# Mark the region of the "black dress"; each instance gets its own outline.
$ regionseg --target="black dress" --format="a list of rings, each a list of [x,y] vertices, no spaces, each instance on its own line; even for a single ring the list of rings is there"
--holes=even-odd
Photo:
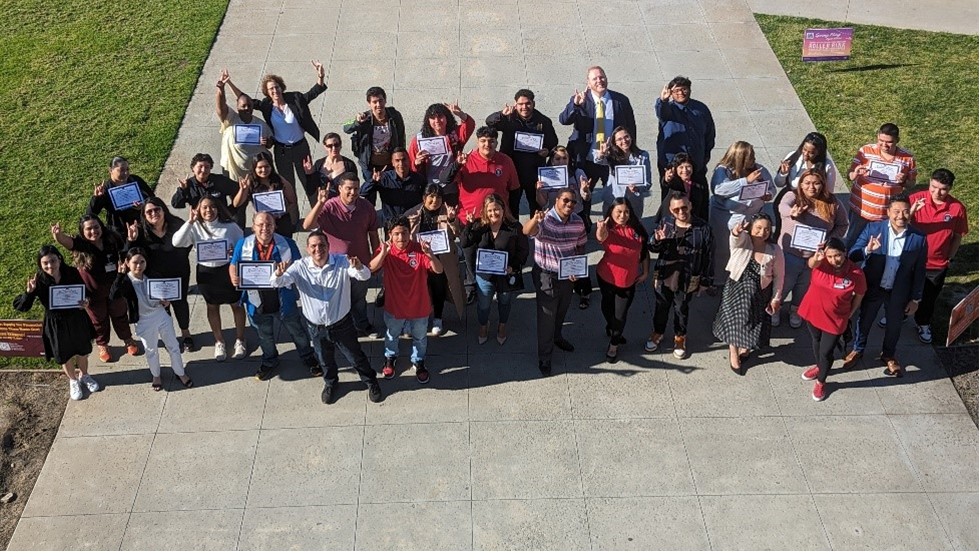
[[[771,316],[765,311],[772,299],[774,285],[768,285],[765,289],[760,288],[760,265],[752,258],[737,282],[730,278],[724,288],[721,303],[713,327],[714,336],[722,342],[742,348],[755,350],[768,346],[771,333]]]
[[[42,339],[47,360],[53,360],[60,364],[66,364],[73,356],[87,356],[93,351],[92,342],[95,337],[94,327],[85,310],[78,308],[50,310],[49,305],[49,289],[54,284],[48,277],[38,277],[36,288],[32,293],[23,293],[14,299],[13,306],[17,311],[28,312],[38,298],[45,310]],[[57,285],[79,285],[84,283],[78,271],[73,267],[61,265],[61,280]]]

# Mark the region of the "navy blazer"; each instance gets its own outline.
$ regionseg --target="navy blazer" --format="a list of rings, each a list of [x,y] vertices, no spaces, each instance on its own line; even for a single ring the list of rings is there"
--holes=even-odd
[[[907,234],[894,283],[892,293],[907,300],[921,300],[926,276],[927,241],[924,235],[909,225],[906,230]],[[864,229],[849,252],[849,259],[862,264],[869,290],[879,287],[884,271],[889,243],[889,220],[869,223]],[[881,247],[867,256],[864,251],[870,237],[881,235]]]
[[[580,167],[587,158],[594,139],[595,113],[595,101],[591,92],[586,90],[585,99],[582,105],[575,105],[573,95],[565,109],[559,116],[559,122],[563,125],[573,125],[573,130],[567,145],[571,159]],[[630,101],[625,95],[608,89],[612,104],[613,116],[613,129],[620,126],[625,127],[631,134],[634,143],[638,142],[635,117]]]

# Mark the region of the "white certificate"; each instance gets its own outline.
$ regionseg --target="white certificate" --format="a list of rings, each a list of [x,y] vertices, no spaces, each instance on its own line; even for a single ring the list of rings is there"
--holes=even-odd
[[[236,145],[261,145],[262,129],[261,125],[255,124],[236,124],[234,127],[234,140]]]
[[[143,197],[138,185],[135,181],[123,185],[108,187],[107,191],[115,211],[125,210],[140,205],[143,201]]]
[[[896,182],[898,174],[901,172],[901,166],[897,164],[880,161],[871,161],[869,169],[868,177],[878,180],[885,180],[891,182]]]
[[[544,189],[555,189],[568,188],[568,167],[565,165],[560,165],[556,166],[546,166],[538,168],[538,178],[544,185]]]
[[[79,308],[80,304],[84,299],[85,293],[85,287],[82,283],[77,285],[57,285],[49,287],[49,309],[62,309]]]
[[[228,250],[229,248],[227,240],[214,240],[210,241],[201,241],[197,243],[197,262],[222,262],[228,260],[229,256]]]
[[[573,256],[560,258],[559,263],[558,279],[565,280],[573,276],[580,278],[588,277],[588,259],[586,255]]]
[[[488,249],[477,249],[476,266],[475,273],[480,273],[496,275],[506,275],[508,262],[508,252]]]
[[[149,299],[159,300],[176,301],[182,299],[182,287],[180,278],[161,278],[157,279],[147,279]]]
[[[256,212],[267,212],[272,215],[285,214],[285,202],[283,190],[276,190],[274,191],[257,193],[251,194],[253,199]]]
[[[543,149],[544,134],[529,133],[517,131],[515,135],[514,147],[515,151],[531,152],[536,153]]]
[[[275,263],[271,262],[252,262],[250,263],[243,263],[238,265],[239,284],[237,289],[255,289],[272,288],[271,279],[275,269]]]
[[[632,185],[640,187],[650,185],[646,178],[646,167],[642,165],[617,165],[615,169],[616,184],[620,186],[627,186]]]
[[[760,181],[752,184],[747,184],[742,187],[740,192],[739,199],[743,201],[746,200],[760,199],[769,193],[769,182],[765,181]]]
[[[826,236],[826,230],[805,225],[800,224],[795,226],[790,242],[790,246],[797,249],[808,251],[816,251],[820,244],[824,243]]]
[[[451,252],[451,247],[447,229],[433,230],[435,231],[419,232],[417,235],[417,239],[419,243],[424,242],[428,242],[431,248],[433,254],[441,254]]]
[[[443,136],[435,136],[437,137],[425,138],[421,138],[417,139],[419,151],[425,151],[432,155],[444,155],[449,154],[447,143],[447,139]]]

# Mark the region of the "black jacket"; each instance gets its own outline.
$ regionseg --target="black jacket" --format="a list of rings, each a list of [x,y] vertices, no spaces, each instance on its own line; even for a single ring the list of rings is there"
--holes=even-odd
[[[543,134],[543,149],[551,150],[558,145],[558,139],[552,120],[535,109],[529,120],[525,121],[515,112],[505,117],[500,110],[488,116],[485,121],[487,125],[501,132],[500,151],[508,156],[513,160],[521,186],[535,186],[538,179],[537,169],[546,164],[547,158],[536,153],[514,150],[515,133],[519,131],[534,134]]]
[[[573,96],[559,117],[559,122],[563,125],[573,125],[573,130],[567,146],[572,160],[580,167],[587,158],[591,145],[594,140],[595,112],[595,102],[590,91],[585,93],[585,99],[582,105],[575,105]],[[623,126],[630,132],[634,143],[638,142],[634,112],[629,100],[625,95],[608,89],[613,108],[613,128]]]
[[[370,180],[372,174],[370,161],[372,153],[372,148],[374,117],[368,109],[365,121],[359,122],[355,119],[346,123],[343,128],[344,133],[351,134],[351,145],[354,155],[358,158],[365,183]],[[405,126],[402,115],[394,107],[385,107],[391,131],[391,139],[389,148],[390,152],[399,147],[407,149]]]
[[[518,276],[529,255],[529,240],[523,233],[522,228],[518,222],[504,222],[494,240],[489,226],[477,221],[463,228],[461,239],[461,246],[465,249],[488,249],[508,252],[508,264],[512,269],[514,274]],[[476,255],[472,254],[470,259],[472,265],[468,266],[471,273],[475,273],[475,263]],[[502,280],[506,276],[493,276]]]
[[[134,288],[128,274],[119,272],[110,289],[109,296],[109,300],[115,300],[121,298],[125,298],[127,305],[127,312],[130,325],[139,322],[139,314],[138,299]]]
[[[324,85],[316,83],[307,93],[291,92],[283,92],[284,102],[289,106],[304,131],[312,136],[316,141],[320,141],[320,131],[314,120],[308,104],[328,88]],[[274,106],[270,98],[266,97],[260,100],[253,98],[253,108],[260,110],[265,120],[274,131],[272,124],[272,113]]]
[[[223,175],[211,173],[207,182],[202,184],[192,176],[187,177],[188,184],[186,188],[178,186],[171,199],[171,207],[179,209],[187,207],[196,208],[197,204],[202,197],[209,196],[214,198],[233,211],[232,202],[239,190],[238,183]]]
[[[114,186],[109,179],[101,183],[106,186],[106,192],[101,195],[92,195],[86,214],[98,217],[104,209],[105,213],[104,224],[125,236],[127,224],[140,220],[141,214],[140,208],[131,207],[120,210],[116,210],[113,205],[107,188]],[[155,196],[153,191],[145,181],[138,176],[130,175],[127,183],[137,183],[144,200]]]

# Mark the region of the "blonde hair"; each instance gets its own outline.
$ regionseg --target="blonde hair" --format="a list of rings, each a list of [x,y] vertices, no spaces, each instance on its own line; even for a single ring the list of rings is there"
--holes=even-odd
[[[742,178],[746,176],[755,169],[755,153],[753,147],[750,143],[742,141],[735,141],[728,149],[718,164],[718,166],[723,166],[733,173],[735,178]]]
[[[503,222],[513,222],[514,220],[502,197],[495,193],[492,193],[483,199],[480,215],[480,220],[483,225],[488,225],[491,223],[487,212],[490,205],[494,204],[499,206],[503,213]]]

